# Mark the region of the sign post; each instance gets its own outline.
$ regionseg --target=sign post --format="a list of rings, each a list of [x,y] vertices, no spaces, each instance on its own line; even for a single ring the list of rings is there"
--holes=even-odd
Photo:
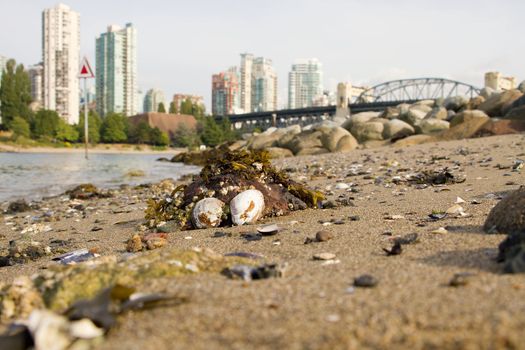
[[[84,57],[82,63],[80,71],[79,78],[84,80],[84,133],[85,149],[85,158],[88,159],[88,143],[89,139],[88,134],[88,102],[87,83],[87,79],[95,77],[92,70],[86,57]]]

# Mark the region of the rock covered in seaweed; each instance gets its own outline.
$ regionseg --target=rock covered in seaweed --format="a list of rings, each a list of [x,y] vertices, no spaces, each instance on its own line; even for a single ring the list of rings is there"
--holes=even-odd
[[[231,200],[244,191],[255,190],[261,192],[265,204],[256,206],[262,211],[256,218],[287,215],[290,211],[304,209],[308,207],[317,208],[325,197],[322,193],[308,189],[303,185],[290,179],[287,174],[274,168],[270,162],[269,154],[265,151],[253,151],[239,150],[231,151],[223,149],[211,153],[206,165],[192,183],[186,186],[179,186],[171,194],[153,198],[149,201],[146,216],[150,226],[157,226],[163,222],[176,221],[182,229],[199,228],[192,219],[193,210],[198,202],[206,198],[214,198],[225,203],[223,217],[220,225],[228,225],[232,223],[231,208]]]

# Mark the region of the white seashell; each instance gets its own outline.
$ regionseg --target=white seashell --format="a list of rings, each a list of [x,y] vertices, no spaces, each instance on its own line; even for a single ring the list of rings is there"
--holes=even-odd
[[[348,184],[344,183],[337,183],[335,187],[337,189],[348,189],[350,186]]]
[[[230,205],[230,209],[232,217],[232,221],[234,225],[242,225],[246,223],[253,223],[262,216],[265,206],[264,197],[261,191],[251,189],[240,193],[231,200]]]
[[[192,222],[196,228],[205,228],[216,227],[220,225],[221,219],[223,212],[224,203],[218,199],[212,197],[210,198],[205,198],[197,202],[192,212]]]

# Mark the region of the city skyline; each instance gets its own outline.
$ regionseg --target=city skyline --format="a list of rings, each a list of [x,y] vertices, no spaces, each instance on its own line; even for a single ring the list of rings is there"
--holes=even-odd
[[[86,55],[93,64],[95,60],[94,38],[110,24],[133,22],[140,29],[138,37],[139,87],[143,91],[153,88],[160,88],[168,95],[179,92],[204,96],[207,110],[211,104],[210,77],[236,61],[241,52],[256,52],[260,55],[272,59],[279,79],[279,109],[288,104],[287,74],[294,60],[303,57],[317,57],[324,64],[324,88],[334,91],[338,81],[349,81],[355,85],[371,85],[392,79],[427,76],[447,77],[482,87],[484,72],[496,70],[507,76],[516,76],[519,81],[525,79],[525,69],[521,62],[525,47],[516,44],[510,32],[520,33],[520,15],[525,5],[517,1],[505,1],[493,6],[490,2],[410,1],[362,3],[349,1],[328,1],[321,12],[317,2],[301,1],[301,15],[297,15],[293,1],[255,6],[256,16],[244,9],[239,1],[233,1],[188,3],[151,1],[144,7],[140,1],[131,1],[126,5],[95,1],[89,3],[78,1],[65,1],[67,5],[80,14],[81,28],[81,56]],[[14,59],[28,67],[41,61],[41,14],[44,9],[56,6],[56,1],[36,0],[4,4],[0,16],[0,30],[7,33],[12,27],[17,29],[15,35],[5,37],[0,44],[0,54]],[[245,26],[250,29],[245,32],[238,29]],[[185,12],[179,9],[184,4]]]

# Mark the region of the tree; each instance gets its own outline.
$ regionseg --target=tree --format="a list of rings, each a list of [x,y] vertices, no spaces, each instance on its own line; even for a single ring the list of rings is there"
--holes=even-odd
[[[171,103],[170,101],[169,109],[169,113],[172,114],[177,114],[177,109],[175,104],[173,100]]]
[[[88,111],[88,139],[90,143],[95,144],[100,141],[100,130],[102,121],[99,115],[94,111]],[[79,140],[84,141],[84,114],[82,110],[79,119],[79,123],[77,127],[79,134]]]
[[[140,123],[130,128],[129,138],[130,142],[134,143],[143,144],[150,143],[151,138],[150,140],[151,128],[146,121],[141,121]]]
[[[193,105],[190,99],[189,100],[188,98],[181,102],[181,114],[192,115],[193,115]]]
[[[201,138],[204,144],[208,146],[216,146],[224,141],[224,137],[222,128],[215,122],[214,118],[210,117],[202,118],[201,125],[202,125],[201,130]]]
[[[21,136],[27,138],[31,137],[30,136],[30,127],[28,122],[24,119],[21,117],[18,116],[14,117],[10,124],[11,126],[11,130],[13,131],[13,135],[15,139]]]
[[[74,126],[69,124],[64,120],[60,117],[56,132],[56,139],[63,141],[74,142],[78,141],[79,137],[79,133],[77,128]]]
[[[174,134],[173,139],[173,143],[175,146],[182,147],[194,148],[200,145],[201,141],[199,136],[196,131],[190,128],[184,124],[181,124],[177,129]]]
[[[60,117],[56,111],[43,109],[37,112],[34,121],[32,130],[35,137],[38,138],[44,137],[55,138],[58,128],[60,120]]]
[[[109,113],[104,119],[101,126],[101,137],[103,142],[111,143],[124,142],[128,139],[128,119],[124,115],[116,113]]]
[[[29,105],[32,101],[31,94],[31,87],[29,75],[25,70],[23,65],[16,65],[16,61],[11,59],[7,62],[5,71],[2,75],[0,90],[0,110],[2,117],[2,122],[9,128],[12,120],[17,116],[21,117],[31,124],[32,114]]]
[[[160,102],[162,103],[159,103],[158,108],[158,113],[166,113],[166,109],[165,108],[164,103]]]
[[[169,145],[169,137],[166,133],[161,131],[159,128],[155,127],[156,128],[151,129],[150,136],[150,140],[151,144],[158,146],[165,146]]]

